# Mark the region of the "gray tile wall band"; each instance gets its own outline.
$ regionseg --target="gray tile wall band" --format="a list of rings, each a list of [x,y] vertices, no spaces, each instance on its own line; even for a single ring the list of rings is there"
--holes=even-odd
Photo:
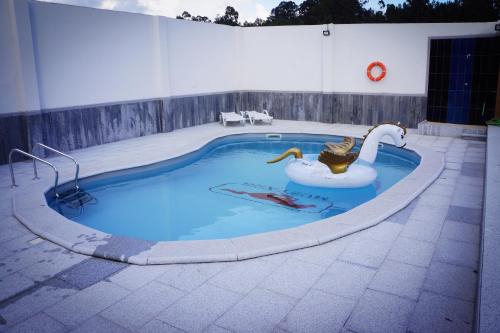
[[[140,136],[172,131],[178,129],[217,121],[219,112],[268,109],[276,119],[315,121],[319,122],[372,125],[387,121],[398,121],[415,129],[418,123],[425,120],[427,100],[426,96],[402,95],[373,95],[303,92],[243,91],[156,99],[104,105],[98,105],[75,108],[43,110],[39,112],[19,113],[0,118],[0,164],[7,164],[9,149],[18,148],[29,151],[35,142],[41,142],[62,151],[68,151]]]

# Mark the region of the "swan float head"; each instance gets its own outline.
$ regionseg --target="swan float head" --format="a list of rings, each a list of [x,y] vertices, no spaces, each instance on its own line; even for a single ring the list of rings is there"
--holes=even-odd
[[[381,140],[386,136],[390,136],[392,139],[396,147],[403,148],[406,144],[405,137],[407,133],[407,129],[399,124],[386,123],[384,124],[377,125],[370,129],[366,135],[365,134],[364,139],[359,155],[359,159],[364,161],[370,164],[374,164],[378,151],[378,145]]]
[[[388,134],[393,140],[395,145],[399,148],[403,148],[406,144],[405,137],[407,133],[407,129],[398,122],[397,124],[389,123],[385,123],[377,125],[368,130],[368,132],[363,138],[365,141],[369,135],[374,131],[379,133],[379,139]],[[380,133],[382,135],[380,138]]]

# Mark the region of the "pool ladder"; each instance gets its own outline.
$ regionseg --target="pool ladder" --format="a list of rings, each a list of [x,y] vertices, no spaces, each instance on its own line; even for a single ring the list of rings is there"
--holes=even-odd
[[[12,158],[13,154],[16,153],[20,154],[32,159],[33,163],[34,179],[39,179],[36,162],[41,162],[51,167],[54,172],[54,191],[57,201],[65,204],[73,208],[77,206],[83,206],[84,204],[96,200],[90,194],[80,189],[78,184],[79,178],[79,171],[80,167],[78,162],[71,156],[41,143],[36,143],[31,154],[17,148],[12,149],[9,154],[9,164],[12,183],[12,188],[17,187],[15,180]],[[69,159],[75,164],[75,169],[74,186],[70,189],[62,193],[58,192],[59,173],[57,169],[53,164],[42,158],[33,155],[33,152],[36,147],[47,150]]]

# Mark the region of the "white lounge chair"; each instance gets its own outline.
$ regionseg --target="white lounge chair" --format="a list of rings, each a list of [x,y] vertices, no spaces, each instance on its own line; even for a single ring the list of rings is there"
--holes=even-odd
[[[243,126],[245,123],[245,118],[241,115],[238,114],[234,112],[220,112],[219,122],[223,124],[225,127],[228,122],[240,122]]]
[[[254,125],[256,121],[266,122],[267,123],[272,124],[273,118],[274,117],[270,116],[268,111],[264,109],[263,112],[253,111],[244,111],[251,124]]]

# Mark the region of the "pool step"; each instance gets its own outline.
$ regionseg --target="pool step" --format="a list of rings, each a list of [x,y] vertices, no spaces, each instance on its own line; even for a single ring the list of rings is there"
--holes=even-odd
[[[440,123],[434,122],[424,121],[418,124],[418,134],[423,135],[437,136],[454,137],[466,139],[480,140],[484,140],[486,138],[487,130],[487,126],[471,125],[452,124],[446,123]]]
[[[97,204],[97,199],[88,193],[83,190],[79,189],[72,189],[59,194],[58,203],[63,204],[68,208],[75,209],[82,207],[87,204]]]

